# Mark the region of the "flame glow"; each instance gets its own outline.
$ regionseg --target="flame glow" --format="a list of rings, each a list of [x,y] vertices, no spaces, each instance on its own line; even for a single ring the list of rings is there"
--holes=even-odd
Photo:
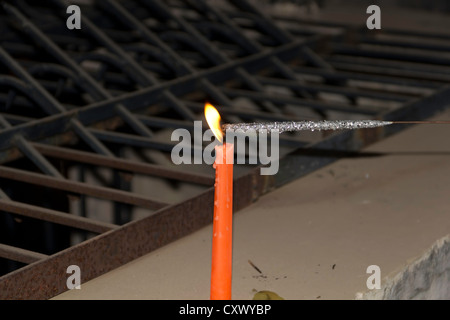
[[[223,132],[222,132],[220,123],[221,119],[220,115],[214,106],[213,107],[210,103],[206,103],[205,105],[204,114],[205,112],[205,117],[210,128],[217,139],[221,142],[223,142]]]

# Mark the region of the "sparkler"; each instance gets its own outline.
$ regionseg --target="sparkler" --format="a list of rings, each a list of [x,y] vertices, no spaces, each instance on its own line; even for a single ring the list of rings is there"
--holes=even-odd
[[[305,120],[303,121],[270,122],[255,123],[248,123],[226,124],[223,125],[223,130],[225,131],[229,129],[234,130],[244,130],[242,131],[252,130],[259,132],[265,130],[268,132],[277,131],[280,133],[290,131],[298,131],[307,130],[311,131],[332,130],[360,129],[367,128],[372,128],[395,124],[450,124],[450,121],[394,121],[372,120],[329,120],[313,121]]]

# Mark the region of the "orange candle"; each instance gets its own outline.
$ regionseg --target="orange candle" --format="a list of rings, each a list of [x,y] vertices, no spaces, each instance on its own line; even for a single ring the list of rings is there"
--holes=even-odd
[[[216,170],[215,185],[213,227],[212,254],[211,277],[211,285],[210,296],[211,300],[231,300],[232,266],[232,215],[233,193],[233,169],[234,147],[233,143],[224,143],[215,147],[216,157],[214,164]],[[223,133],[220,124],[221,117],[217,110],[210,104],[206,102],[205,107],[205,117],[215,137],[221,142],[223,142]]]
[[[230,143],[226,143],[215,147],[216,153],[216,159],[213,167],[216,169],[215,184],[214,211],[213,226],[212,256],[211,277],[211,287],[210,296],[211,300],[231,300],[232,266],[232,215],[233,193],[233,167],[234,145]]]

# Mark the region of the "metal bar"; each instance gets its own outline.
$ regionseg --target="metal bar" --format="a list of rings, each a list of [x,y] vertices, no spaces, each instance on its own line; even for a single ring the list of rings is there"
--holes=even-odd
[[[220,31],[229,38],[235,42],[248,53],[255,53],[260,51],[259,44],[252,39],[243,35],[242,32],[237,32],[239,28],[228,16],[214,6],[209,5],[208,2],[202,0],[198,1],[189,0],[188,2],[190,6],[196,8],[196,10],[202,10],[203,15],[207,17],[212,13],[219,21],[227,26],[227,28],[223,28],[223,26],[218,24],[214,24],[210,23],[208,26],[209,28],[214,27],[214,30]],[[201,23],[203,24],[199,27],[200,30],[205,23]]]
[[[354,107],[340,103],[324,103],[320,102],[301,99],[291,96],[284,95],[278,94],[272,94],[256,93],[251,91],[239,89],[222,88],[223,92],[230,96],[237,97],[246,97],[253,100],[266,100],[273,101],[279,103],[283,103],[295,105],[301,107],[301,106],[323,111],[337,111],[345,113],[359,114],[370,115],[375,115],[383,110],[382,108],[361,106]]]
[[[338,62],[353,63],[353,64],[370,66],[379,67],[386,71],[390,69],[393,70],[402,71],[400,72],[411,71],[416,73],[426,78],[438,77],[446,75],[447,77],[450,73],[450,67],[446,67],[441,65],[436,65],[438,66],[428,64],[393,61],[391,60],[362,57],[333,55],[333,56],[328,58],[328,61],[333,62],[331,63]],[[404,76],[408,77],[409,73]],[[421,78],[418,75],[417,78]]]
[[[0,85],[4,86],[8,86],[13,88],[29,96],[32,96],[30,92],[28,92],[28,87],[26,83],[13,76],[6,75],[0,78]],[[15,99],[16,94],[13,94],[9,93],[6,98],[5,101],[5,106],[10,106],[13,99],[14,97]]]
[[[28,122],[34,120],[34,119],[28,117],[15,115],[9,114],[0,113],[0,114],[5,121],[7,121],[10,125],[8,128],[15,126],[18,124],[20,124]],[[4,128],[6,128],[5,125]]]
[[[191,129],[193,128],[193,123],[192,121],[171,119],[160,117],[156,117],[144,115],[136,115],[137,118],[143,123],[147,126],[161,128],[172,128],[174,129],[178,128]],[[189,107],[190,107],[190,103],[188,102],[185,104]],[[203,129],[207,129],[208,127],[203,125]],[[200,107],[198,110],[201,111]]]
[[[3,178],[43,186],[80,194],[89,195],[95,197],[121,202],[154,210],[160,209],[168,205],[159,201],[155,200],[129,192],[103,187],[90,185],[86,183],[76,182],[77,181],[62,180],[44,175],[2,166],[0,168],[0,177]]]
[[[316,26],[329,28],[334,29],[348,29],[349,25],[345,23],[339,22],[334,22],[326,21],[318,19],[306,19],[299,17],[291,17],[283,15],[280,15],[276,13],[272,15],[272,19],[276,21],[284,21],[291,22],[295,23],[299,25]],[[240,16],[244,14],[240,12],[235,15]],[[387,30],[384,27],[383,30]]]
[[[71,123],[72,127],[77,135],[83,140],[96,152],[105,156],[107,156],[114,157],[114,156],[109,149],[108,149],[87,129],[77,120],[76,119],[72,119]]]
[[[254,19],[257,22],[258,26],[269,34],[280,43],[284,44],[292,41],[293,39],[291,35],[286,31],[278,27],[272,20],[268,15],[263,12],[253,4],[246,0],[230,0],[236,6],[255,15]]]
[[[11,124],[6,120],[4,116],[0,114],[0,128],[10,128],[11,126]]]
[[[36,143],[31,144],[41,153],[47,156],[56,158],[99,166],[112,168],[120,170],[143,174],[180,181],[195,183],[211,186],[214,182],[214,178],[208,175],[204,175],[199,173],[190,173],[175,169],[140,162],[109,157],[86,152]]]
[[[161,142],[151,138],[122,133],[107,131],[100,130],[96,129],[89,129],[89,132],[102,141],[106,141],[118,144],[131,146],[145,148],[149,148],[164,151],[170,152],[177,143],[172,142],[170,143]]]
[[[47,114],[51,114],[60,113],[65,111],[65,109],[59,105],[53,97],[45,91],[39,83],[34,79],[12,58],[4,49],[0,47],[0,58],[4,63],[7,66],[20,78],[28,84],[29,93],[39,105]]]
[[[427,80],[419,81],[421,80],[400,79],[387,76],[375,75],[369,74],[371,75],[355,72],[345,72],[341,71],[331,72],[327,70],[308,67],[293,67],[294,71],[302,74],[306,74],[314,76],[318,76],[328,80],[356,80],[370,82],[374,83],[389,84],[412,87],[415,88],[439,89],[442,85],[441,83],[433,82]]]
[[[299,17],[291,17],[274,15],[273,18],[278,21],[285,21],[295,23],[298,25],[315,26],[324,27],[334,29],[349,29],[349,25],[344,22],[335,22],[325,21],[318,19],[306,19]],[[421,30],[415,30],[399,29],[387,28],[383,27],[383,34],[394,35],[404,37],[416,37],[428,39],[445,40],[450,40],[450,37],[448,33],[440,33]],[[351,27],[353,28],[352,32],[356,32],[356,33],[364,36],[373,32],[367,30],[366,26],[359,27]],[[242,15],[242,13],[240,12],[235,15]]]
[[[343,59],[333,57],[335,58],[329,59],[330,63],[338,69],[353,72],[357,72],[370,74],[387,75],[397,78],[414,79],[422,81],[430,81],[431,83],[446,82],[450,82],[450,72],[446,74],[441,74],[437,72],[429,71],[415,71],[413,67],[408,68],[400,63],[396,61],[394,66],[369,65],[371,63],[366,63],[362,64],[360,60],[352,57],[353,61],[347,62]],[[440,67],[445,70],[443,66]]]
[[[410,36],[421,37],[427,39],[449,40],[450,40],[450,35],[447,33],[439,33],[427,31],[414,30],[414,31],[403,29],[399,29],[383,28],[384,31],[389,34],[394,34],[400,36]],[[361,28],[362,31],[367,32],[366,28]]]
[[[34,106],[27,97],[19,96],[18,96],[16,92],[12,91],[9,92],[11,93],[5,94],[0,94],[0,104],[4,105],[7,111],[14,101],[14,106],[19,107],[24,107],[30,110],[34,109]],[[3,77],[5,78],[0,79],[0,85],[8,85],[8,80],[4,81],[8,76]],[[26,88],[24,84],[23,83],[23,87],[20,89],[25,89],[25,92],[19,89],[19,93],[20,91],[26,95]],[[17,86],[13,88],[17,89]],[[15,120],[13,124],[17,122]],[[17,81],[13,81],[16,82],[17,84]]]
[[[331,71],[331,72],[335,70],[335,68],[329,63],[319,55],[309,48],[309,47],[306,46],[301,49],[302,57],[305,59],[311,64],[319,68],[325,69]]]
[[[139,118],[135,117],[131,112],[122,105],[116,105],[116,109],[119,114],[121,117],[123,119],[139,134],[146,137],[151,137],[153,136],[153,132],[140,121]]]
[[[286,87],[294,89],[299,88],[316,93],[332,93],[341,95],[345,96],[349,98],[356,98],[360,97],[369,98],[380,100],[385,100],[399,102],[405,102],[412,98],[412,95],[402,94],[396,94],[381,92],[362,90],[325,85],[300,85],[297,83],[289,80],[274,78],[265,77],[261,77],[257,76],[257,79],[262,83],[282,87]]]
[[[0,199],[4,199],[9,200],[10,198],[1,188],[0,190]]]
[[[163,95],[174,109],[178,111],[180,115],[188,119],[192,120],[196,119],[196,117],[183,103],[179,101],[173,93],[169,91],[163,91]]]
[[[79,229],[96,233],[103,233],[114,229],[118,227],[117,225],[99,221],[71,214],[27,204],[14,201],[0,199],[0,210],[2,211],[46,221]]]
[[[403,61],[410,61],[415,62],[428,63],[434,65],[438,64],[448,66],[450,65],[450,58],[448,58],[444,55],[424,50],[404,50],[389,48],[382,49],[375,47],[371,48],[357,47],[351,45],[345,44],[333,44],[333,52],[336,54],[343,54],[370,57],[380,58]]]
[[[20,136],[16,139],[16,143],[21,152],[27,156],[42,172],[55,178],[64,179],[60,172],[37,151],[30,143]]]
[[[3,244],[0,244],[0,257],[15,261],[20,262],[27,264],[30,264],[40,260],[44,260],[49,257],[44,254],[39,253]]]
[[[433,52],[440,51],[447,53],[450,49],[450,45],[427,43],[417,41],[417,39],[413,39],[414,42],[397,39],[393,40],[386,39],[382,39],[371,37],[361,37],[360,42],[369,44],[373,45],[377,45],[402,48],[415,49],[429,50]],[[426,37],[424,40],[428,40]]]

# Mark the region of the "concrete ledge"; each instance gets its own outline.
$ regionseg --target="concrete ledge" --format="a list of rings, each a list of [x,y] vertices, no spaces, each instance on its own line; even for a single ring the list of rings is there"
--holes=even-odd
[[[355,298],[365,300],[399,300],[422,299],[450,299],[450,234],[438,241],[420,257],[408,265],[404,270],[392,277],[385,280],[382,288],[378,290],[375,289],[365,293],[358,293]]]

